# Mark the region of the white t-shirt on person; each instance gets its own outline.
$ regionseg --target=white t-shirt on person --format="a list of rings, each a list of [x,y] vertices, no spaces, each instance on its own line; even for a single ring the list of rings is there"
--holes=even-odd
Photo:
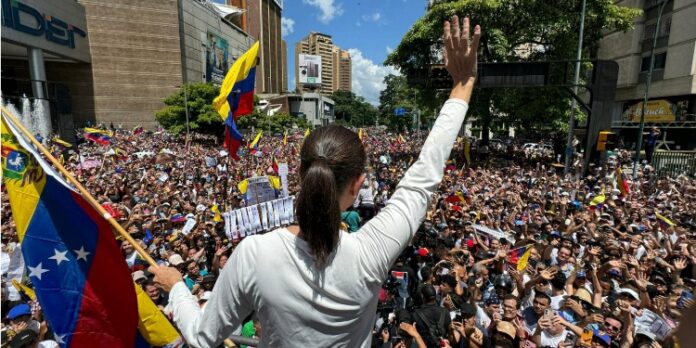
[[[233,252],[228,262],[236,267],[224,267],[203,313],[183,281],[175,284],[169,295],[175,322],[190,347],[211,347],[219,345],[237,329],[252,311],[256,312],[263,328],[259,347],[370,347],[379,291],[392,264],[407,245],[422,222],[432,197],[442,179],[444,168],[469,105],[461,100],[450,99],[445,104],[421,150],[421,154],[398,185],[387,206],[356,233],[340,233],[339,243],[323,268],[316,266],[308,244],[284,228],[265,234],[246,237]]]

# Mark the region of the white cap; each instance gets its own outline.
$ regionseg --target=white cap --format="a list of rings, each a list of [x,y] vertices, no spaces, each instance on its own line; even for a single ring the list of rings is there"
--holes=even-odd
[[[640,300],[639,294],[635,291],[631,289],[627,288],[620,288],[617,293],[620,294],[627,294],[634,298],[636,300]]]

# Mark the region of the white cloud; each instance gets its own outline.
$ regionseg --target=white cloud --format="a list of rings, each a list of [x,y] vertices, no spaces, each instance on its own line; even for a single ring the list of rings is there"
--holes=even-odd
[[[343,14],[343,9],[340,3],[335,4],[333,0],[303,0],[303,3],[316,7],[321,11],[321,13],[318,18],[322,23],[327,24],[335,17]]]
[[[386,87],[383,81],[385,76],[390,74],[399,75],[399,72],[394,68],[375,64],[372,60],[365,58],[360,50],[353,48],[348,49],[351,56],[352,64],[352,92],[363,97],[370,103],[376,106],[379,104],[379,94]]]
[[[294,32],[294,28],[295,22],[294,20],[290,18],[282,17],[281,20],[281,31],[282,37],[284,37]]]
[[[386,50],[387,54],[391,54],[394,50],[394,49],[387,45],[386,48]]]
[[[381,16],[382,15],[378,12],[375,12],[375,13],[368,15],[363,15],[362,17],[363,21],[367,22],[368,21],[377,22],[380,20]]]

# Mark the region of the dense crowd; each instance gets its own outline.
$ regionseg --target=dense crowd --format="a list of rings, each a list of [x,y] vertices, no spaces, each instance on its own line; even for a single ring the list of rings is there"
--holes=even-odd
[[[637,182],[630,184],[630,194],[617,187],[617,167],[630,165],[630,154],[618,150],[601,166],[591,166],[588,176],[579,175],[580,161],[576,162],[576,170],[566,177],[553,165],[553,156],[529,156],[516,140],[499,149],[478,146],[460,139],[454,147],[440,188],[417,235],[395,263],[381,293],[375,320],[373,347],[674,347],[674,334],[684,310],[691,306],[696,279],[696,179],[683,176],[675,178],[658,177],[649,165],[640,166]],[[237,184],[246,178],[259,175],[277,175],[274,162],[288,163],[290,195],[298,191],[297,173],[303,129],[285,135],[264,135],[255,153],[245,148],[240,161],[231,161],[217,138],[198,135],[188,140],[161,132],[138,132],[116,129],[108,147],[84,141],[74,149],[52,148],[64,164],[157,262],[179,268],[186,283],[203,308],[222,268],[234,266],[226,261],[240,240],[229,239],[219,213],[245,206],[245,197]],[[393,134],[379,127],[364,130],[362,139],[368,154],[367,179],[352,209],[342,214],[346,233],[354,233],[385,205],[402,176],[418,155],[425,134]],[[3,333],[13,347],[39,340],[49,347],[52,337],[36,301],[26,301],[11,283],[7,271],[17,245],[16,232],[5,193],[2,202],[3,284]],[[155,285],[145,263],[128,241],[118,241],[134,280],[168,317],[168,296]],[[262,328],[252,314],[238,334],[258,338]],[[183,227],[191,219],[196,225],[184,234]],[[18,280],[27,284],[29,279],[20,275]]]

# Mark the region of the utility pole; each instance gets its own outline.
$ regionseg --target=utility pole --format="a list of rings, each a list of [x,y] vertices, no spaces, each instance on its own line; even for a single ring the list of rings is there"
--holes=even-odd
[[[586,8],[586,0],[582,0],[582,5],[580,21],[578,45],[577,49],[573,91],[574,94],[577,95],[578,89],[582,53],[584,29],[584,24]],[[577,107],[577,102],[575,98],[573,98],[571,104],[571,111],[568,126],[568,133],[566,151],[566,156],[564,173],[567,174],[570,170],[572,164],[574,152],[573,145],[573,138],[576,107]]]
[[[654,62],[656,43],[660,27],[661,18],[665,7],[669,0],[663,0],[659,7],[655,30],[653,34],[653,38],[650,56],[649,70],[646,76],[644,98],[642,105],[640,122],[638,136],[636,146],[635,159],[634,159],[632,175],[634,181],[636,180],[637,176],[638,163],[640,162],[640,152],[642,147],[644,126],[645,126],[645,113],[649,95],[649,91],[651,84],[651,80],[654,67]]]

